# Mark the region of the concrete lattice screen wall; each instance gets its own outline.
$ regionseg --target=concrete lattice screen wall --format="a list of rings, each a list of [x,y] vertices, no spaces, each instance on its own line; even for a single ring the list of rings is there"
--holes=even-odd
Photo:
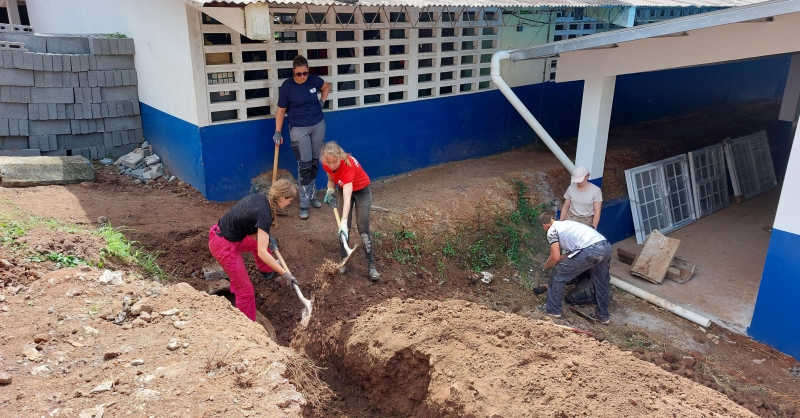
[[[0,155],[45,156],[81,155],[91,159],[122,156],[144,142],[137,89],[138,80],[133,58],[135,52],[133,39],[97,36],[61,35],[39,35],[21,31],[11,25],[4,25],[7,29],[0,33],[0,40],[6,43],[0,50]]]

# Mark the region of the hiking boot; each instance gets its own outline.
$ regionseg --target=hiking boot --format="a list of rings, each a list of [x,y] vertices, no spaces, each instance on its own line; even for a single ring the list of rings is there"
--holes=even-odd
[[[323,204],[316,199],[313,199],[311,200],[310,201],[310,205],[315,208],[321,208],[322,205]]]
[[[551,313],[547,311],[545,306],[543,305],[537,305],[537,310],[544,313],[549,316],[556,319],[561,318],[562,315],[559,313]]]
[[[538,295],[547,292],[548,288],[547,285],[542,285],[533,289],[533,293],[536,295]]]
[[[309,212],[307,208],[301,208],[299,213],[299,217],[302,219],[307,219],[309,216]]]
[[[380,274],[376,269],[374,265],[375,264],[369,264],[368,267],[368,272],[370,280],[374,282],[380,280]]]
[[[602,318],[598,316],[596,316],[596,312],[592,312],[589,316],[593,319],[601,324],[606,325],[610,323],[610,318]]]

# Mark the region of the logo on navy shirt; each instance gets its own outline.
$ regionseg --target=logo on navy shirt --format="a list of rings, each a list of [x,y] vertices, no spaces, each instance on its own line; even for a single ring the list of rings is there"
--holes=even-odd
[[[312,88],[309,90],[311,94],[316,93],[317,89],[316,91],[316,88]]]

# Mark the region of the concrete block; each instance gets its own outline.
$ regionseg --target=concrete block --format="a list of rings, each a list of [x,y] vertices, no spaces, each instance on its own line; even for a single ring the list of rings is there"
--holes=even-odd
[[[122,80],[122,84],[123,86],[127,86],[131,85],[131,83],[130,74],[131,70],[120,70],[120,72]]]
[[[105,130],[104,119],[100,118],[98,118],[97,120],[96,118],[97,132],[105,132]]]
[[[74,106],[74,119],[77,120],[84,119],[84,117],[85,117],[83,112],[84,108],[83,108],[82,104],[76,103]]]
[[[105,86],[110,87],[111,87],[115,86],[113,71],[104,71],[105,82]]]
[[[6,103],[11,102],[11,86],[0,86],[0,102],[4,102]]]
[[[80,121],[78,120],[71,120],[69,121],[70,125],[70,134],[79,134],[80,132]]]
[[[138,78],[136,70],[128,70],[130,71],[131,85],[138,85]]]
[[[13,58],[14,68],[21,69],[25,68],[24,67],[24,52],[22,51],[15,51],[17,50],[13,51]]]
[[[164,167],[162,163],[158,163],[154,165],[147,168],[142,176],[145,180],[154,179],[154,180],[164,175]]]
[[[73,121],[67,120],[49,120],[47,121],[29,121],[29,129],[30,135],[39,135],[62,134],[70,134],[71,132],[70,123]]]
[[[1,50],[3,58],[3,68],[12,68],[14,67],[13,62],[13,51],[9,50]]]
[[[48,140],[50,149],[53,150],[59,149],[58,145],[57,136],[58,135],[47,135]]]
[[[66,157],[67,153],[66,149],[58,149],[51,151],[47,152],[43,152],[42,151],[41,156],[54,157]]]
[[[80,55],[66,55],[70,58],[70,62],[71,72],[77,72],[81,71],[81,62]]]
[[[66,149],[88,148],[93,147],[104,146],[103,133],[88,133],[90,134],[64,135],[59,135],[58,140],[63,142]]]
[[[92,160],[97,160],[98,158],[98,156],[97,147],[92,147],[90,148],[89,148]]]
[[[101,38],[100,42],[100,46],[101,46],[99,55],[108,55],[111,53],[110,50],[110,45],[109,38]]]
[[[128,54],[127,49],[127,39],[122,38],[124,39],[118,39],[118,54],[121,55],[126,55]]]
[[[84,119],[79,121],[80,129],[79,133],[84,134],[90,133],[88,120]]]
[[[66,72],[70,72],[72,71],[71,64],[72,60],[71,59],[72,55],[60,55],[60,56],[62,60],[62,71]]]
[[[127,54],[132,55],[136,54],[135,53],[135,46],[134,39],[127,38],[129,39],[126,39],[127,44],[126,47]]]
[[[23,68],[26,69],[33,70],[34,66],[34,61],[33,56],[34,58],[35,53],[31,52],[25,52],[23,55]]]
[[[40,150],[36,149],[17,149],[13,150],[0,150],[0,156],[7,157],[37,157],[41,156]]]
[[[101,38],[93,37],[95,38],[90,38],[88,39],[89,43],[89,54],[98,54],[102,53],[101,44]]]
[[[8,119],[8,136],[19,136],[21,135],[19,127],[19,119]]]
[[[131,139],[128,131],[126,130],[122,131],[120,131],[120,133],[122,140],[123,145],[126,145],[131,143]]]
[[[125,113],[124,101],[118,101],[114,103],[116,108],[116,113],[118,117],[126,116],[130,116]]]
[[[145,157],[144,161],[146,166],[151,166],[155,164],[160,163],[160,157],[157,155],[152,155]]]
[[[36,71],[44,71],[44,64],[43,60],[44,54],[34,54],[33,57],[33,70]]]
[[[98,157],[98,158],[103,159],[101,158],[106,158],[107,154],[106,148],[104,147],[97,147]]]
[[[92,93],[91,89],[87,87],[88,88],[80,88],[83,92],[83,96],[84,100],[83,103],[91,103],[92,101]]]
[[[89,70],[93,71],[97,70],[96,57],[95,55],[89,55]]]
[[[67,115],[66,119],[73,119],[75,118],[74,107],[76,105],[72,104],[67,104],[65,105],[66,109],[66,113]]]
[[[115,39],[111,38],[113,39],[109,39],[109,46],[110,54],[113,55],[119,55],[119,46],[118,39]]]
[[[21,119],[29,119],[28,105],[19,103],[0,103],[0,117],[6,118]]]
[[[17,119],[19,126],[19,131],[21,136],[28,136],[29,134],[29,121],[26,119]]]
[[[98,86],[96,72],[94,71],[90,71],[86,73],[87,75],[87,86],[93,88]]]
[[[104,121],[104,125],[106,129],[111,131],[122,130],[126,130],[142,128],[141,118],[136,116],[128,116],[126,117],[106,118]]]
[[[102,133],[103,137],[103,141],[104,147],[111,148],[114,146],[113,141],[113,134],[110,132],[104,132]]]
[[[92,133],[97,132],[97,127],[96,120],[94,119],[87,119],[88,127],[87,133]]]
[[[19,88],[20,87],[13,86],[9,86],[9,87],[11,91],[11,97],[10,101],[13,102],[18,102],[16,103],[22,102],[21,96],[21,92]]]
[[[90,71],[89,55],[79,55],[80,59],[80,71]]]
[[[58,103],[60,104],[56,104],[57,114],[57,119],[67,119],[66,112],[66,104],[64,104]]]
[[[51,120],[57,120],[58,118],[56,104],[54,103],[50,103],[48,104],[47,105],[48,115],[48,119]]]
[[[83,103],[82,106],[84,119],[91,119],[93,118],[92,111],[91,103]]]
[[[49,113],[48,104],[46,103],[40,103],[38,104],[39,112],[39,116],[38,120],[49,120]]]
[[[91,160],[91,154],[89,149],[81,149],[80,152],[81,156],[82,156],[88,160]]]
[[[52,72],[43,72],[43,86],[41,87],[54,87],[54,73]]]
[[[24,136],[16,136],[14,137],[8,136],[4,137],[0,137],[0,150],[28,149],[29,142],[28,137]]]
[[[0,137],[9,136],[10,136],[9,121],[9,119],[5,118],[0,118]]]
[[[74,90],[73,88],[74,94],[74,102],[77,104],[83,103],[84,101],[83,93],[83,89],[79,88],[75,88]]]
[[[144,157],[140,154],[132,152],[127,154],[120,159],[120,165],[133,169],[137,169],[144,164]]]
[[[140,115],[140,104],[138,100],[133,100],[131,101],[132,105],[133,115]]]
[[[132,101],[122,101],[118,103],[122,103],[123,107],[123,114],[126,116],[133,116],[133,110]]]
[[[33,87],[29,89],[29,99],[34,103],[75,103],[75,95],[72,88],[47,88]]]
[[[78,72],[70,72],[72,73],[68,73],[70,77],[70,81],[71,87],[76,88],[80,87],[79,86],[79,79]]]
[[[60,75],[64,73],[57,73],[53,72],[52,75],[52,87],[64,87],[63,84],[63,77],[64,76]]]
[[[79,78],[79,86],[83,88],[89,87],[88,76],[88,72],[80,72],[79,74],[78,72]]]
[[[114,82],[114,86],[123,86],[122,70],[116,70],[114,71],[113,72]]]
[[[56,77],[60,76],[62,78],[62,82],[61,86],[64,88],[68,88],[72,87],[71,84],[71,73],[67,72],[59,72],[54,74],[55,78]]]
[[[29,104],[27,105],[28,109],[28,119],[33,120],[39,120],[39,108],[38,104]],[[0,104],[0,114],[5,114],[1,111],[3,110],[2,106],[4,105]]]
[[[89,46],[89,40],[87,37],[71,36],[54,36],[45,36],[47,52],[51,53],[66,54],[86,54],[90,53]]]
[[[23,69],[10,69],[0,68],[0,84],[11,86],[34,86],[34,71]]]
[[[63,59],[61,55],[59,55],[47,54],[52,63],[52,70],[56,72],[60,72],[63,71]]]
[[[113,131],[112,134],[112,142],[113,146],[118,146],[122,145],[122,137],[120,132],[118,131]]]
[[[16,89],[19,93],[20,103],[31,103],[31,87],[16,87],[12,86],[11,85],[12,89]]]
[[[44,87],[44,72],[33,72],[34,80],[34,86],[37,87]],[[25,71],[23,70],[11,70],[14,71]]]
[[[94,71],[91,73],[94,73],[96,78],[97,86],[98,87],[105,87],[107,86],[105,72],[101,71]]]
[[[116,147],[106,149],[107,153],[110,154],[112,158],[117,158],[133,151],[140,146],[137,144],[130,144],[128,145],[123,145]]]
[[[120,70],[124,69],[126,70],[135,69],[134,59],[132,55],[98,55],[96,57],[98,70]]]
[[[108,108],[108,103],[104,102],[102,102],[101,104],[100,102],[101,116],[104,118],[109,117]]]
[[[39,149],[40,147],[40,142],[41,136],[29,136],[28,139],[28,148],[35,149]]]
[[[105,87],[101,88],[101,96],[102,102],[108,102],[124,100],[138,100],[138,90],[136,86],[123,86],[119,87]]]
[[[102,96],[101,91],[99,87],[95,87],[90,89],[91,99],[91,103],[101,103],[102,101]]]
[[[46,41],[44,37],[31,34],[26,34],[10,32],[0,32],[0,41],[19,42],[25,43],[25,47],[28,51],[44,53],[46,52]]]
[[[41,70],[46,71],[54,71],[53,66],[53,56],[50,54],[40,54],[42,61],[42,66]],[[36,68],[33,69],[36,70]]]
[[[93,118],[98,119],[102,118],[101,106],[100,103],[92,103],[91,106],[91,113]]]

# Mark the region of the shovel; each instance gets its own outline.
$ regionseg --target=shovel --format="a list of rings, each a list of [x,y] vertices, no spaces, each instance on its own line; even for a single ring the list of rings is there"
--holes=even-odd
[[[350,259],[354,251],[358,247],[357,243],[351,250],[346,239],[341,233],[340,236],[341,240],[347,254],[343,261],[338,265],[339,268],[343,267]],[[333,208],[337,224],[337,229],[341,222],[338,210],[338,207]]]
[[[294,290],[305,307],[301,313],[301,319],[300,324],[304,327],[308,325],[310,320],[313,309],[312,304],[314,297],[310,300],[306,299],[295,282],[291,282],[291,286]],[[275,253],[280,261],[285,270],[291,274],[291,272],[288,267],[281,254],[276,248]]]

